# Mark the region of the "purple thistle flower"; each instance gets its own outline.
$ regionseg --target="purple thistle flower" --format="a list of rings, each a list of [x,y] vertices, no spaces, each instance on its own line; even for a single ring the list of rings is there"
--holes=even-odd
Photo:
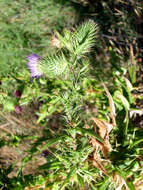
[[[31,54],[27,57],[29,61],[27,64],[31,74],[31,79],[34,78],[38,78],[43,74],[39,71],[38,66],[38,61],[40,58],[41,57],[36,54]]]
[[[14,96],[18,98],[22,98],[21,97],[22,94],[20,90],[17,90],[14,92]]]
[[[21,114],[22,110],[22,107],[17,105],[16,107],[15,105],[15,111],[17,114]]]

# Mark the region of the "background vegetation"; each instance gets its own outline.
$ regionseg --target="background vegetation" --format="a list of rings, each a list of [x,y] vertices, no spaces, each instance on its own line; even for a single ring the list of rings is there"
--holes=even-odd
[[[142,1],[107,1],[77,0],[69,1],[63,0],[59,1],[53,0],[44,1],[24,0],[16,1],[0,0],[1,11],[0,28],[0,102],[1,106],[0,115],[0,188],[6,190],[26,190],[30,189],[65,190],[87,189],[100,190],[113,189],[141,190],[143,186],[143,132],[142,128],[143,110],[142,102],[143,96],[142,38],[142,13],[143,5]],[[33,70],[29,68],[32,60],[27,58],[31,53],[35,58],[35,53],[42,57],[34,63],[35,77],[31,78]],[[39,78],[37,74],[38,70],[42,74]]]

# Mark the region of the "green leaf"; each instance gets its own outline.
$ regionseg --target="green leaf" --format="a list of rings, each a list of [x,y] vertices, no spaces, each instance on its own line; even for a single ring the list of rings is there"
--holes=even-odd
[[[59,142],[61,140],[66,136],[64,135],[60,135],[62,136],[57,137],[53,139],[54,138],[47,140],[46,144],[42,147],[42,151],[43,150],[52,145]]]
[[[13,111],[14,109],[14,101],[9,99],[10,100],[6,100],[4,104],[4,109],[9,111]]]
[[[79,185],[83,188],[84,186],[84,181],[83,177],[82,177],[78,174],[77,173],[77,177]]]
[[[133,85],[134,84],[136,83],[136,75],[137,69],[136,65],[133,65],[129,67],[129,73],[130,79]]]
[[[136,145],[141,144],[139,143],[143,142],[143,139],[138,139],[140,140],[136,140],[131,146],[132,147],[136,147]]]
[[[93,190],[98,190],[98,188],[96,188],[91,182],[90,185],[92,189]]]
[[[121,92],[117,91],[116,92],[116,97],[121,100],[122,103],[125,109],[128,110],[130,109],[130,106],[128,100],[123,96]]]
[[[83,129],[85,128],[76,127],[75,129],[76,131],[81,133],[85,135],[91,136],[95,138],[102,143],[104,143],[104,140],[97,134],[95,132],[91,130]]]
[[[124,121],[125,124],[126,122],[125,131],[125,135],[127,135],[128,126],[129,120],[128,112],[130,108],[130,105],[128,101],[123,95],[120,91],[116,91],[115,93],[115,97],[120,100],[121,100],[122,103],[124,107],[126,114]]]
[[[76,171],[76,167],[74,166],[73,166],[68,174],[61,187],[60,186],[60,190],[63,190],[65,186],[69,183],[71,178],[75,175]]]
[[[106,178],[102,183],[102,184],[99,189],[100,190],[106,190],[111,183],[112,182],[108,179],[110,178]]]
[[[51,170],[56,169],[56,170],[61,168],[62,166],[61,162],[55,162],[49,163],[49,162],[39,167],[40,169]]]

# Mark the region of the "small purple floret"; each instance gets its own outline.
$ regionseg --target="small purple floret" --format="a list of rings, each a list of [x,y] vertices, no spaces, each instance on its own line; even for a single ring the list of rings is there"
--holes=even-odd
[[[16,107],[15,105],[15,111],[17,114],[21,114],[22,110],[22,107],[17,105]]]
[[[22,98],[21,97],[22,94],[20,90],[17,90],[14,92],[14,96],[18,98]]]
[[[38,61],[40,58],[41,57],[36,54],[31,54],[27,57],[29,61],[27,64],[31,74],[31,79],[34,78],[39,78],[42,74],[38,69]]]
[[[47,158],[49,154],[49,151],[47,150],[43,150],[41,156],[45,158]]]

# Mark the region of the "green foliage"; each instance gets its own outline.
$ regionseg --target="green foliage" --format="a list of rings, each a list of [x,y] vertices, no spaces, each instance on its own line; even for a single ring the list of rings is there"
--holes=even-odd
[[[64,35],[64,37],[62,37],[58,32],[57,34],[63,45],[63,47],[66,47],[70,52],[76,56],[80,57],[91,50],[95,43],[96,34],[98,30],[97,25],[91,20],[87,22],[78,27],[76,31],[72,33],[69,31],[65,30]]]

